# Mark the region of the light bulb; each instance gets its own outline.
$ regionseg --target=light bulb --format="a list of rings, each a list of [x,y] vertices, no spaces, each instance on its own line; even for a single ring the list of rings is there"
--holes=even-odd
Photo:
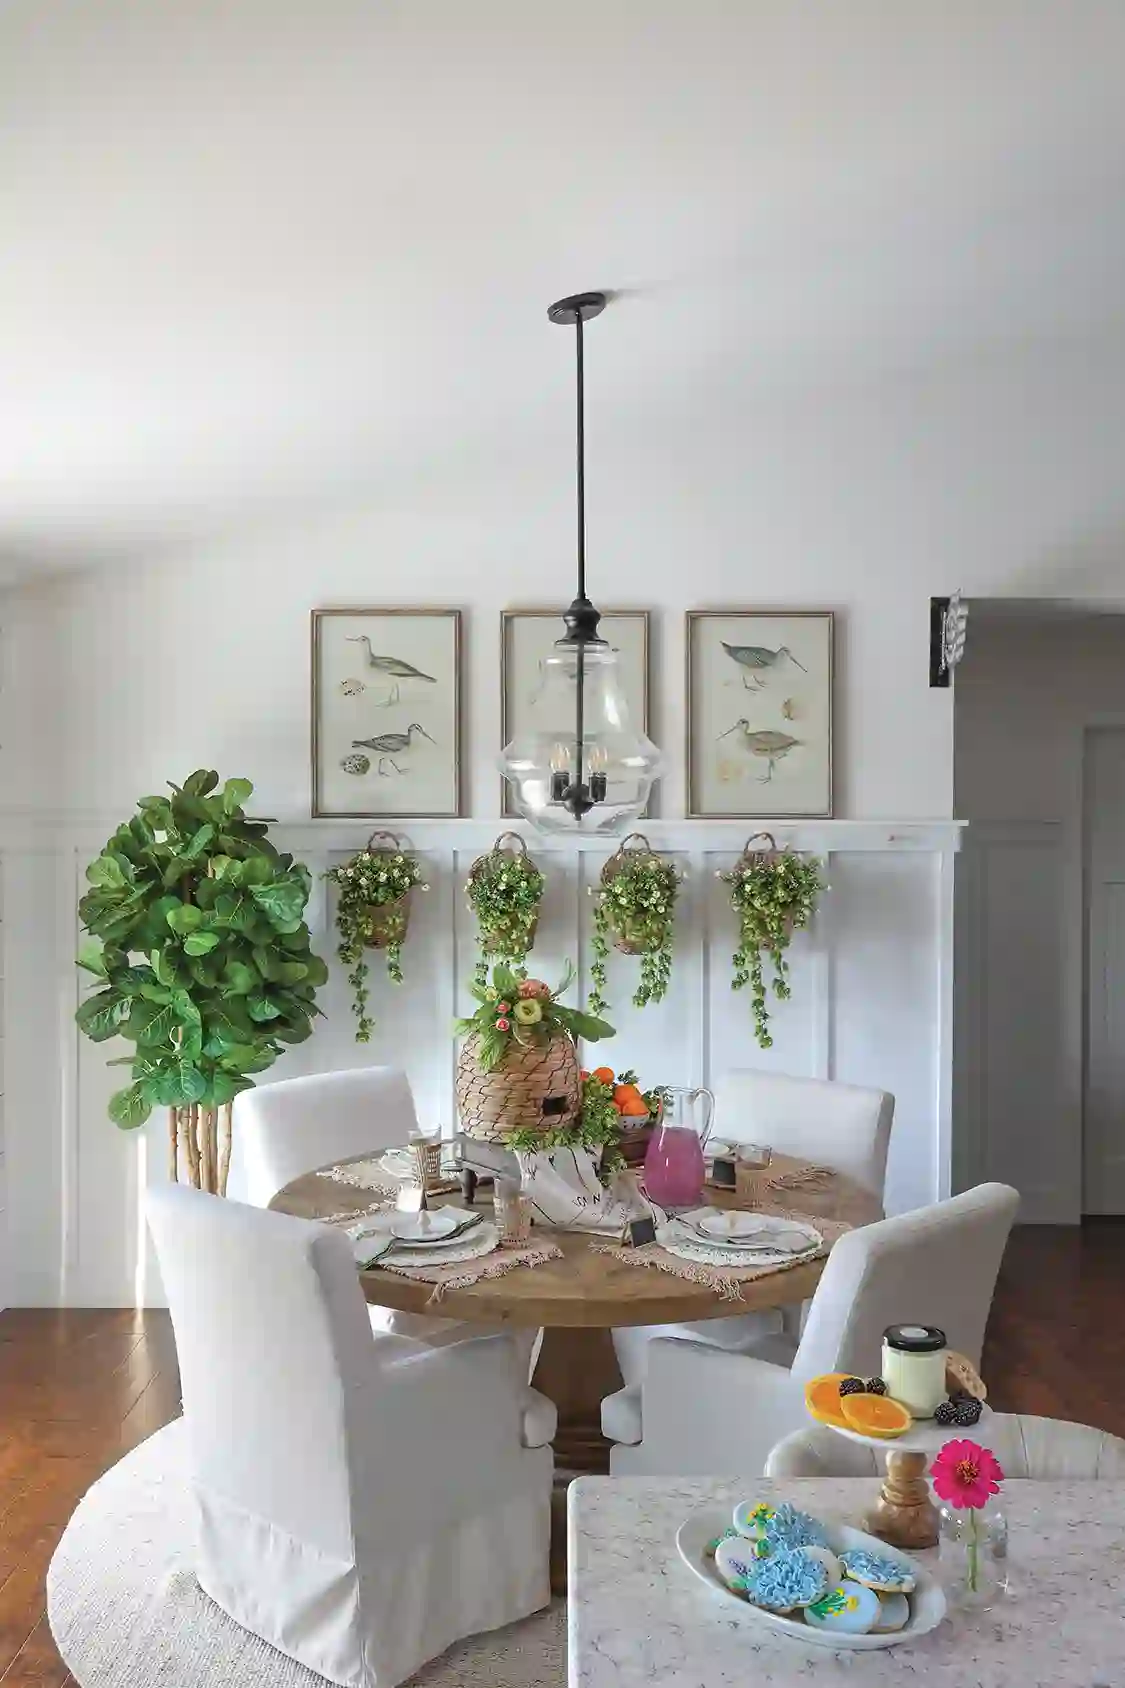
[[[556,742],[553,746],[550,754],[549,765],[552,772],[556,774],[569,772],[570,756],[567,746],[560,742]]]

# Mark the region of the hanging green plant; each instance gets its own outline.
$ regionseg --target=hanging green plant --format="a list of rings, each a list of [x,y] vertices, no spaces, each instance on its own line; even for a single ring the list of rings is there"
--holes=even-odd
[[[517,969],[522,967],[534,944],[545,877],[527,852],[525,842],[518,834],[507,832],[498,837],[491,849],[474,862],[467,877],[466,895],[478,921],[479,954],[473,980],[482,988],[488,984],[490,963],[503,962]]]
[[[786,952],[794,932],[807,927],[815,912],[820,894],[825,887],[819,860],[803,858],[788,848],[779,850],[771,834],[761,832],[750,839],[732,871],[717,876],[731,886],[731,905],[740,918],[739,943],[733,955],[732,990],[751,986],[756,1039],[762,1049],[772,1047],[763,960],[768,956],[773,966],[772,990],[780,1001],[791,997]],[[758,837],[767,840],[768,849],[753,851],[750,847]]]
[[[638,1009],[664,998],[671,978],[675,903],[682,875],[673,863],[653,852],[642,834],[631,834],[603,867],[598,887],[590,892],[596,897],[588,1006],[595,1015],[606,1011],[606,964],[611,946],[622,954],[640,956],[640,980],[632,1000]]]
[[[323,875],[337,887],[336,927],[339,939],[337,955],[348,971],[348,982],[352,989],[357,1043],[369,1042],[374,1022],[368,1012],[368,949],[384,952],[387,975],[395,983],[403,982],[402,947],[408,931],[411,894],[415,888],[426,890],[419,861],[391,832],[374,832],[362,851]]]

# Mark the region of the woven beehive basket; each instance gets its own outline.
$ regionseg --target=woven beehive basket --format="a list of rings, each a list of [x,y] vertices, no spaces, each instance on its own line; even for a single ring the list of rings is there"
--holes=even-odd
[[[484,1141],[499,1141],[516,1129],[541,1129],[547,1131],[576,1124],[581,1109],[579,1071],[574,1042],[565,1032],[557,1031],[542,1041],[522,1045],[512,1038],[501,1064],[489,1073],[480,1066],[477,1033],[468,1036],[459,1055],[456,1078],[456,1099],[463,1132]]]
[[[647,946],[645,938],[637,932],[631,919],[619,917],[612,901],[607,898],[604,903],[608,913],[613,946],[620,954],[637,955],[644,953]],[[629,858],[655,855],[643,834],[636,833],[628,836],[604,865],[600,876],[602,888],[608,889]]]
[[[364,918],[364,941],[366,949],[381,950],[388,948],[392,943],[404,941],[408,930],[412,892],[408,891],[397,899],[381,904],[367,904]],[[372,856],[392,856],[403,853],[403,845],[394,833],[376,832],[371,835],[366,846],[366,853]],[[387,839],[389,843],[376,846],[375,839]]]
[[[468,881],[471,886],[475,874],[498,854],[527,857],[528,853],[525,842],[521,836],[513,832],[505,832],[498,837],[490,850],[474,861],[468,875]],[[484,955],[505,957],[515,954],[511,935],[506,922],[502,921],[491,927],[480,926],[481,949]],[[526,946],[521,932],[519,948],[525,956],[533,947],[538,928],[539,914],[537,910],[526,935]]]

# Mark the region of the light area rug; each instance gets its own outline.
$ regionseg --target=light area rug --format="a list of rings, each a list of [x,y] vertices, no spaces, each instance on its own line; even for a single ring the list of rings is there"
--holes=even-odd
[[[67,1667],[83,1688],[325,1688],[325,1679],[289,1659],[236,1624],[200,1590],[191,1565],[191,1511],[180,1446],[179,1422],[157,1433],[110,1470],[82,1499],[57,1548],[46,1579],[51,1632]],[[411,1688],[566,1688],[565,1603],[556,1600],[549,1609],[516,1625],[460,1643],[411,1679]]]

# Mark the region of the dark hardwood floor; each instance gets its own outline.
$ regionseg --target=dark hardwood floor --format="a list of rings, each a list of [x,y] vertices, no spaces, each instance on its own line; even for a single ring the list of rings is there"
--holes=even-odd
[[[166,1313],[13,1310],[0,1314],[0,1683],[6,1688],[74,1688],[54,1648],[44,1614],[44,1576],[52,1551],[78,1499],[101,1472],[178,1412],[179,1398],[174,1346]],[[1087,1422],[1125,1436],[1125,1347],[1118,1337],[1120,1296],[1125,1280],[1125,1221],[1093,1221],[1078,1229],[1022,1228],[1011,1239],[995,1300],[982,1369],[995,1407]]]

